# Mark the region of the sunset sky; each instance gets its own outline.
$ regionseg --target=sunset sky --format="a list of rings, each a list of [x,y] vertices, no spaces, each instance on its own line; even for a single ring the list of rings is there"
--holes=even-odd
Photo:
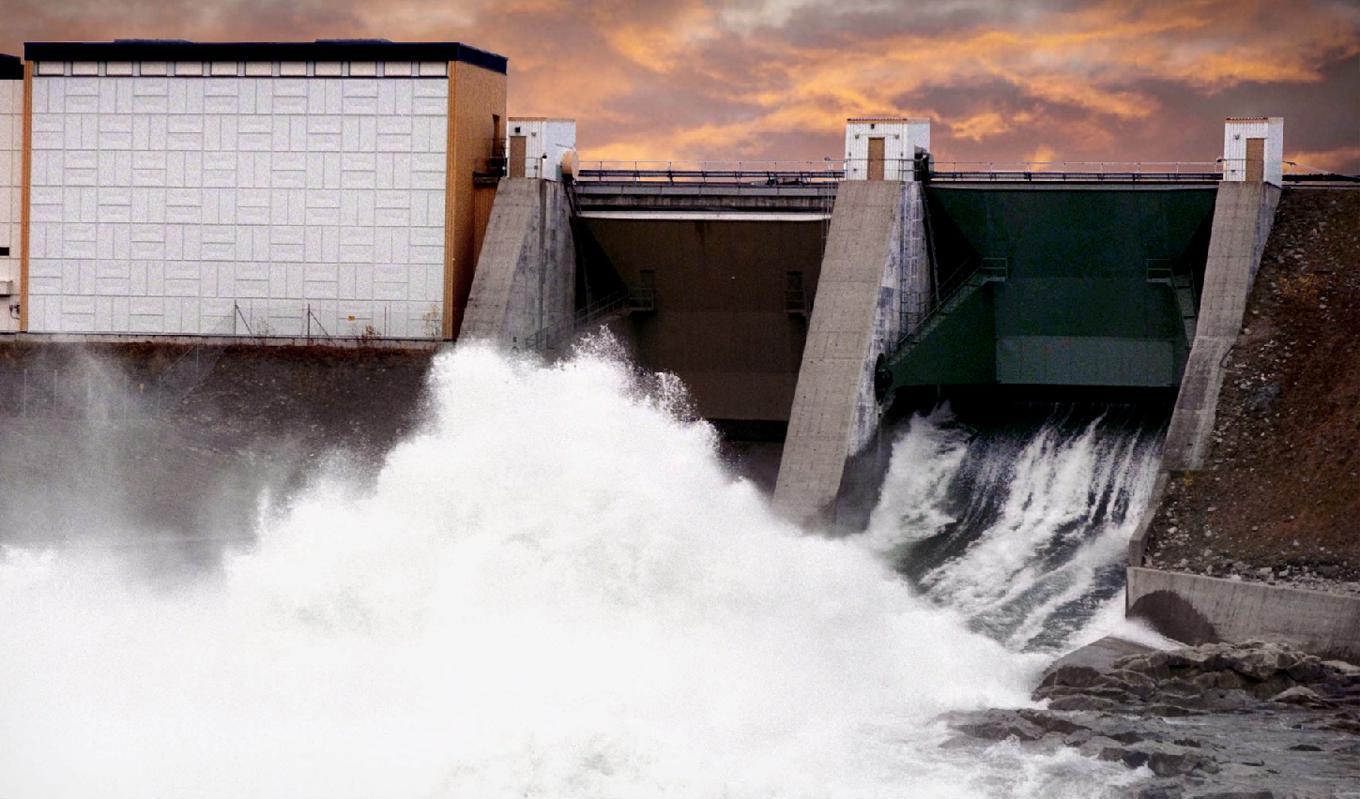
[[[0,0],[0,52],[21,53],[23,41],[182,38],[198,40],[303,40],[345,37],[463,41],[510,57],[510,114],[567,116],[579,119],[578,144],[585,158],[654,159],[816,159],[839,156],[846,115],[898,114],[931,117],[933,145],[938,160],[1212,160],[1220,155],[1222,117],[1230,115],[1280,115],[1286,117],[1286,158],[1320,168],[1360,173],[1360,0],[1195,0],[1191,2],[1129,2],[930,0],[679,0],[668,2],[509,0]]]

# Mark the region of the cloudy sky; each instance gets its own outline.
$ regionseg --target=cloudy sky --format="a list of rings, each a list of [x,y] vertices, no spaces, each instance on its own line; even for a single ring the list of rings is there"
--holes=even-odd
[[[464,41],[510,57],[510,113],[577,117],[580,148],[586,158],[815,159],[838,156],[843,119],[848,115],[899,114],[933,118],[933,147],[939,160],[1212,160],[1220,154],[1222,117],[1230,115],[1286,116],[1286,157],[1315,167],[1360,173],[1360,0],[1224,0],[1080,2],[1076,0],[607,0],[0,0],[0,52],[19,53],[24,41],[167,37],[201,40],[284,40],[346,37]]]

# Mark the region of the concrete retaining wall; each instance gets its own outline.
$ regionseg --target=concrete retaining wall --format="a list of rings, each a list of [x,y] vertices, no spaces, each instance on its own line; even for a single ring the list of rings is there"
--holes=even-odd
[[[902,274],[913,236],[904,234],[911,207],[908,191],[917,187],[895,182],[842,182],[832,216],[807,341],[803,354],[774,500],[776,508],[799,523],[831,521],[848,459],[860,452],[876,433],[880,411],[872,390],[875,361],[900,335],[902,304]]]
[[[1313,653],[1360,662],[1360,597],[1311,591],[1135,567],[1127,568],[1126,614],[1146,618],[1161,633],[1192,645],[1211,641],[1276,640],[1289,642]]]
[[[512,346],[523,346],[569,326],[573,315],[576,265],[569,203],[562,183],[530,178],[503,178],[498,187],[460,336],[496,340]]]

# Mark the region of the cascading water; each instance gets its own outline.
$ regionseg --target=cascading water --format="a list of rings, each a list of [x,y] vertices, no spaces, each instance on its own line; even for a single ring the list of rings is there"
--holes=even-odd
[[[227,553],[216,577],[150,586],[104,554],[9,548],[0,553],[0,797],[114,796],[535,797],[1091,797],[1140,775],[1068,752],[1040,755],[999,744],[984,754],[937,746],[948,733],[931,719],[947,709],[1022,705],[1044,658],[1017,652],[966,628],[963,617],[917,596],[861,538],[833,540],[804,534],[772,516],[759,492],[722,468],[711,427],[677,417],[664,385],[645,387],[624,365],[592,353],[552,367],[512,360],[488,348],[466,345],[438,358],[433,379],[434,413],[424,430],[393,449],[369,489],[325,477],[284,508],[262,510],[252,547]],[[962,434],[937,419],[913,430],[898,448],[933,448],[934,477],[895,466],[873,541],[948,524],[956,511],[946,504],[922,503],[918,529],[907,517],[910,491],[927,497],[955,466],[970,461]],[[926,593],[973,616],[1010,602],[958,577],[970,568],[1015,576],[1027,560],[989,550],[984,535],[959,559],[928,572]],[[1023,553],[1040,539],[1041,507],[1004,516],[1033,519],[1014,548]],[[1071,588],[1043,593],[1049,605],[1071,595]]]
[[[944,407],[912,419],[896,444],[877,508],[871,514],[867,539],[871,546],[888,554],[930,600],[964,614],[971,626],[1015,649],[1055,649],[1067,644],[1105,605],[1122,600],[1122,556],[1150,492],[1156,468],[1163,417],[1159,413],[1128,406],[1096,408],[1025,409],[1018,406],[999,423],[964,424]]]

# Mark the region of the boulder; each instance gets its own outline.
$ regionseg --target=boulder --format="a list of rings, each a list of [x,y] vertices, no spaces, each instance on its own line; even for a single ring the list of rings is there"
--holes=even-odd
[[[1271,697],[1270,701],[1278,703],[1301,705],[1311,707],[1325,707],[1332,704],[1324,699],[1311,689],[1304,686],[1296,686],[1280,692]]]

